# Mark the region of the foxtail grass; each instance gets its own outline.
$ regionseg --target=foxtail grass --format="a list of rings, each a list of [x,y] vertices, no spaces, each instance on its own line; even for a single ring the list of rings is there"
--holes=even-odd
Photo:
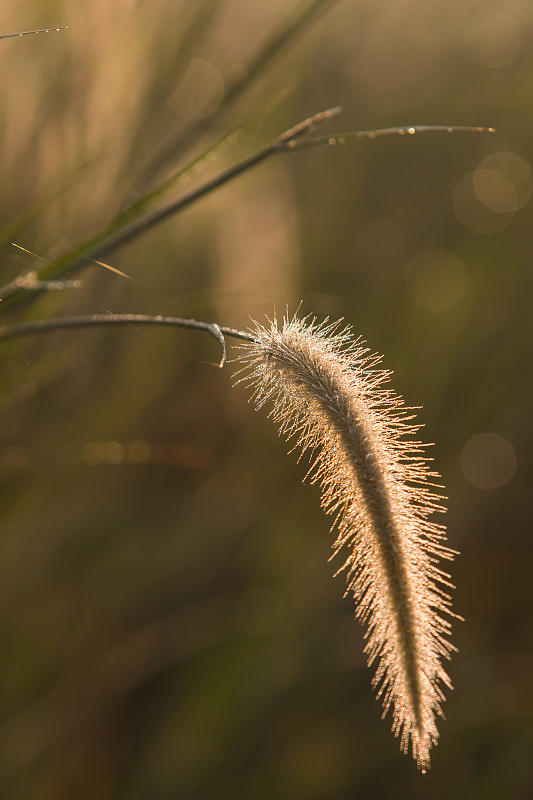
[[[410,750],[422,772],[430,766],[430,750],[438,741],[436,718],[442,715],[443,687],[453,688],[442,663],[455,649],[449,640],[450,621],[449,575],[437,566],[438,559],[453,559],[454,552],[444,544],[444,528],[429,519],[435,512],[444,511],[435,483],[439,476],[429,468],[424,445],[414,438],[420,426],[412,422],[413,414],[400,397],[385,386],[391,373],[377,368],[380,360],[352,336],[350,327],[286,317],[280,329],[275,321],[268,327],[257,325],[251,333],[253,342],[243,345],[241,379],[251,384],[256,407],[272,403],[270,415],[286,438],[297,437],[296,446],[311,453],[310,479],[321,485],[322,505],[326,513],[334,515],[337,534],[333,554],[343,551],[348,591],[354,595],[357,617],[367,625],[365,650],[369,665],[376,664],[373,685],[383,703],[383,716],[392,710],[392,728],[404,752]]]

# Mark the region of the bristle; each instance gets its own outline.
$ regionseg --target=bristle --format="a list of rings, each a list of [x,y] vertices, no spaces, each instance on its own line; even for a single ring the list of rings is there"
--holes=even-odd
[[[293,317],[284,319],[281,330],[275,321],[268,327],[257,326],[252,332],[255,341],[243,347],[244,378],[253,388],[257,408],[272,400],[271,416],[287,438],[297,435],[297,446],[312,453],[311,480],[320,484],[324,511],[335,516],[337,535],[333,552],[348,551],[343,568],[347,573],[347,590],[355,595],[356,615],[366,627],[368,665],[377,662],[373,684],[383,701],[384,715],[392,708],[393,730],[404,752],[411,746],[413,756],[423,771],[430,766],[430,748],[437,743],[436,717],[442,714],[442,685],[452,688],[441,662],[455,649],[447,639],[451,625],[441,614],[450,614],[450,597],[441,587],[450,587],[449,576],[435,565],[437,557],[451,559],[455,553],[443,544],[444,528],[428,519],[436,511],[443,511],[442,498],[434,490],[438,475],[428,468],[424,445],[412,438],[420,426],[412,423],[412,409],[405,408],[402,399],[384,386],[391,373],[376,368],[381,358],[371,354],[346,326]]]

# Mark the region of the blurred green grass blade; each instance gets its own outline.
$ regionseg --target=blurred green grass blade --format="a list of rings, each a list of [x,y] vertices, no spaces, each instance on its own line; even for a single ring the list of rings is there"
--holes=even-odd
[[[149,163],[140,179],[140,187],[151,183],[168,163],[179,155],[208,130],[218,118],[233,107],[244,92],[253,85],[281,52],[288,45],[331,6],[340,0],[305,0],[294,12],[290,14],[274,34],[256,54],[240,79],[230,86],[217,109],[210,115],[190,123],[180,130],[172,140]]]
[[[72,171],[60,182],[58,186],[43,197],[28,206],[21,212],[7,221],[0,231],[0,238],[9,243],[19,229],[36,219],[49,203],[56,199],[76,185],[83,176],[87,170],[100,161],[100,156],[88,162],[83,164]]]
[[[204,163],[224,146],[233,142],[255,122],[286,96],[288,89],[284,88],[239,126],[231,131],[191,162],[126,208],[109,223],[95,234],[79,243],[36,273],[36,281],[43,282],[68,270],[73,271],[95,260],[101,259],[114,249],[134,238],[162,219],[188,205],[262,160],[277,148],[272,149],[272,144],[254,154],[205,184],[161,210],[142,219],[142,215],[153,203]],[[23,295],[27,295],[27,291],[18,278],[10,283],[0,288],[1,310],[7,309]],[[32,291],[32,298],[36,299],[40,291]]]
[[[101,232],[91,241],[80,246],[74,255],[76,259],[78,251],[85,254],[83,258],[94,259],[101,258],[111,251],[128,242],[170,216],[180,211],[263,161],[276,153],[292,149],[296,139],[339,112],[339,107],[319,113],[284,132],[272,142],[200,186],[168,205],[134,222],[131,227],[124,227],[124,223],[130,218],[129,212],[124,212],[119,220]],[[84,261],[72,263],[72,252],[56,262],[56,268],[69,265],[71,270],[81,265]]]
[[[190,63],[196,51],[200,48],[205,35],[209,29],[214,15],[223,0],[198,0],[194,5],[194,12],[189,20],[178,33],[179,35],[175,43],[175,56],[172,65],[173,80],[177,85],[182,80]],[[145,112],[145,118],[149,119],[161,106],[161,98],[158,92],[153,92],[153,100],[150,96],[146,98],[147,106]],[[136,152],[145,126],[138,126],[132,145],[132,151]],[[157,153],[151,153],[150,163],[158,158]],[[144,186],[140,188],[137,186],[137,193],[144,190]],[[165,147],[166,139],[162,146],[160,141],[159,146]],[[147,184],[146,180],[141,182]]]
[[[114,249],[150,227],[157,220],[149,218],[140,225],[125,230],[126,226],[141,215],[152,203],[194,170],[248,123],[226,135],[192,162],[154,188],[144,192],[142,196],[123,211],[113,220],[96,234],[83,241],[38,273],[38,280],[46,280],[68,268],[75,269],[92,258],[101,258]],[[251,86],[272,63],[276,56],[322,12],[339,0],[305,0],[285,21],[253,59],[242,79],[230,88],[220,106],[212,116],[194,122],[181,132],[172,144],[170,157],[176,156],[179,151],[186,148],[193,140],[210,128],[216,118],[235,103],[245,89]],[[15,281],[0,289],[0,296],[3,301],[0,308],[7,310],[24,291]],[[213,189],[259,162],[256,154],[239,165],[235,171],[224,176],[219,184],[215,181]],[[206,193],[202,190],[193,193],[169,208],[158,219],[168,216]],[[148,170],[153,177],[154,169],[153,163]],[[39,292],[33,292],[31,297],[36,298]],[[266,157],[261,152],[259,161]],[[166,154],[163,160],[167,161]]]
[[[117,246],[113,244],[120,237],[120,233],[125,226],[141,216],[153,202],[159,198],[202,165],[225,145],[231,142],[245,127],[241,126],[227,134],[195,159],[155,188],[148,192],[117,215],[114,219],[95,234],[80,242],[61,256],[37,272],[37,281],[44,281],[63,272],[68,268],[75,269],[90,261],[103,257]],[[39,201],[20,215],[1,231],[0,236],[9,242],[16,229],[36,216],[42,209],[46,201]],[[7,308],[24,290],[17,279],[0,289],[0,294],[3,304],[0,309]],[[38,292],[34,292],[32,296],[37,297]]]
[[[184,179],[189,176],[198,168],[202,166],[213,156],[229,144],[233,144],[247,131],[284,99],[292,87],[285,87],[254,112],[242,123],[219,139],[205,151],[185,166],[174,173],[125,209],[114,221],[111,225],[115,226],[113,232],[121,227],[125,221],[131,221]]]

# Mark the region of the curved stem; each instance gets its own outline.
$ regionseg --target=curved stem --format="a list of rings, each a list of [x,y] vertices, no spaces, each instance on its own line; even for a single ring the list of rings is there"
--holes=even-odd
[[[188,328],[207,332],[221,344],[222,350],[222,356],[219,364],[220,368],[224,366],[226,359],[226,350],[225,337],[228,336],[250,342],[254,341],[254,337],[246,332],[213,323],[184,318],[126,313],[122,314],[101,314],[54,318],[7,325],[0,328],[0,340],[26,335],[49,332],[62,329],[68,329],[97,326],[162,325]]]

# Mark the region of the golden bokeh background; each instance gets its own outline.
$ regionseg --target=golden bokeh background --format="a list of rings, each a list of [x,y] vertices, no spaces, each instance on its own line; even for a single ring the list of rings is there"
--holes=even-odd
[[[456,690],[448,698],[431,772],[421,777],[411,759],[401,755],[371,691],[362,634],[340,576],[332,580],[330,521],[320,512],[317,488],[300,484],[307,467],[290,455],[268,419],[252,410],[245,387],[233,387],[232,364],[219,371],[217,344],[198,332],[152,328],[75,330],[1,342],[0,786],[10,800],[224,798],[323,800],[353,798],[528,800],[533,794],[532,368],[533,10],[528,0],[325,0],[321,2],[222,0],[94,0],[90,3],[4,0],[0,10],[0,34],[66,24],[69,30],[0,41],[0,254],[3,285],[40,268],[104,226],[141,193],[247,123],[165,198],[177,198],[265,145],[285,129],[325,108],[341,105],[344,113],[322,126],[321,133],[417,124],[494,125],[496,133],[393,136],[276,155],[104,258],[113,271],[94,263],[65,277],[66,286],[0,306],[0,324],[63,315],[121,311],[193,317],[239,328],[288,309],[345,319],[380,354],[408,405],[423,405],[424,431],[447,489],[449,542],[463,553],[453,567],[456,608],[466,621],[455,625],[454,640],[460,651],[449,667]],[[253,68],[282,30],[292,28],[284,46]]]

